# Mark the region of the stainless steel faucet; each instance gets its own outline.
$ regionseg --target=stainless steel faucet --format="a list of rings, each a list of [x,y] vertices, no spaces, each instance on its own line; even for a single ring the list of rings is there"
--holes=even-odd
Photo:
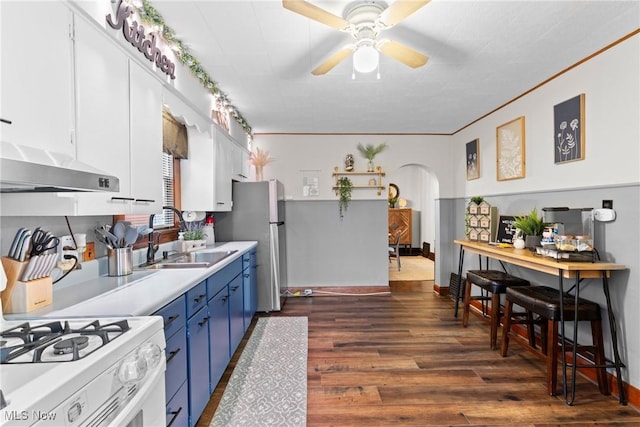
[[[154,244],[154,236],[155,232],[153,231],[155,214],[151,214],[149,218],[149,226],[152,230],[148,235],[147,259],[147,264],[152,264],[155,258],[155,254],[159,248],[159,244]]]

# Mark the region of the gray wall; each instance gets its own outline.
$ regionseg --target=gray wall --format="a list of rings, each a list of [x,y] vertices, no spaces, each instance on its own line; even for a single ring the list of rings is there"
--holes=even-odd
[[[321,286],[349,286],[353,285],[388,286],[388,209],[386,200],[352,200],[342,220],[338,217],[338,201],[290,201],[286,201],[287,245],[287,265],[288,283],[290,287]]]
[[[540,212],[543,207],[600,208],[604,199],[612,200],[617,216],[615,221],[607,223],[595,222],[594,230],[596,246],[601,259],[625,265],[627,270],[612,273],[609,283],[613,308],[616,317],[621,357],[628,364],[632,378],[638,369],[634,362],[640,359],[637,327],[640,323],[638,307],[640,303],[640,248],[638,242],[640,238],[640,185],[628,185],[585,189],[563,190],[547,192],[536,192],[484,197],[491,204],[498,207],[500,215],[527,214],[535,206]],[[464,238],[464,211],[468,199],[438,200],[440,220],[440,244],[436,256],[437,264],[436,269],[441,272],[436,278],[436,283],[447,287],[450,273],[457,272],[459,247],[449,243],[455,238]],[[558,288],[558,279],[554,276],[535,272],[519,267],[507,265],[508,272],[536,283]],[[599,303],[604,310],[606,306],[600,280],[586,280],[581,287],[580,296]],[[608,318],[603,310],[603,324],[608,358],[612,359]],[[464,263],[464,270],[478,268],[478,256],[467,254]],[[590,335],[586,325],[581,325],[580,338]],[[500,263],[491,262],[489,268],[501,269]],[[627,372],[623,371],[624,380],[628,382]],[[448,230],[454,230],[454,236],[449,235]],[[565,290],[570,283],[565,282]]]

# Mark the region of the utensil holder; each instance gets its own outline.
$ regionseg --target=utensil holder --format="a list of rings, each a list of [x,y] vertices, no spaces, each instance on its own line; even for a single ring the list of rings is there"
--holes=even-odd
[[[4,314],[29,312],[51,304],[53,300],[53,284],[51,276],[25,282],[18,280],[22,275],[29,261],[20,262],[7,257],[2,257],[1,262],[7,278],[6,288],[1,294],[2,308]]]
[[[120,248],[108,249],[107,253],[108,257],[108,276],[123,276],[132,274],[133,268],[133,256],[132,247]]]

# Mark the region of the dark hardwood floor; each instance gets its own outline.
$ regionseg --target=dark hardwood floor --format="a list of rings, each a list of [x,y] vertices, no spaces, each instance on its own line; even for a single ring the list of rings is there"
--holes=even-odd
[[[502,358],[498,352],[489,350],[488,323],[472,315],[468,328],[462,328],[460,318],[453,318],[453,302],[432,292],[433,282],[391,282],[391,296],[316,296],[309,298],[289,298],[281,312],[271,316],[307,316],[309,322],[307,426],[463,426],[640,426],[640,411],[630,406],[620,406],[616,397],[599,395],[597,386],[582,376],[577,377],[576,401],[573,407],[566,405],[561,397],[549,397],[545,391],[545,366],[542,360],[515,343],[510,346],[508,357]],[[245,341],[246,336],[197,426],[208,427]]]

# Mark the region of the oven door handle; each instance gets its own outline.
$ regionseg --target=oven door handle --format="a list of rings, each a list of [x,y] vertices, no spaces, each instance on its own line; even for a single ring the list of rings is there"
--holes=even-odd
[[[169,414],[173,415],[173,416],[171,420],[167,425],[167,427],[171,427],[171,426],[177,418],[183,408],[181,407],[176,411],[169,412]]]

